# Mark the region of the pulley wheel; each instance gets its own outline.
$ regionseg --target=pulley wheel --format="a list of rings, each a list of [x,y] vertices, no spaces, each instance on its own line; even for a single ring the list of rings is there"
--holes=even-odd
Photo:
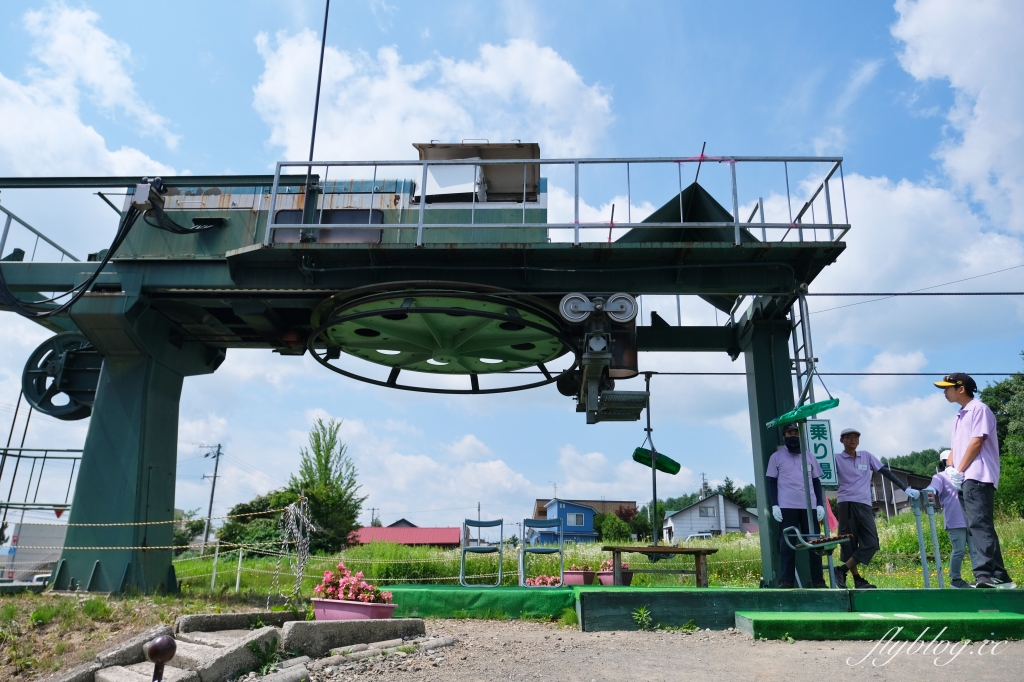
[[[88,417],[91,413],[100,366],[102,359],[85,336],[77,332],[64,332],[51,337],[45,341],[30,355],[23,372],[22,388],[25,398],[34,409],[58,419],[70,421]]]
[[[639,309],[636,299],[631,295],[623,293],[617,293],[608,298],[605,304],[604,308],[609,318],[616,323],[627,323],[635,318]]]
[[[588,297],[581,293],[571,293],[564,296],[559,305],[559,312],[563,319],[571,323],[576,324],[581,323],[587,319],[592,312],[588,309],[591,303]]]

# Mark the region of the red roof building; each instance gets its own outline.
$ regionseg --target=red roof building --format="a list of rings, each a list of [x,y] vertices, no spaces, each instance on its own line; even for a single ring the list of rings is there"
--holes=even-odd
[[[371,526],[361,528],[353,532],[350,538],[355,544],[367,544],[373,542],[389,542],[406,545],[417,546],[433,546],[445,548],[454,548],[460,546],[461,527],[436,527],[432,528],[418,527],[377,527]]]

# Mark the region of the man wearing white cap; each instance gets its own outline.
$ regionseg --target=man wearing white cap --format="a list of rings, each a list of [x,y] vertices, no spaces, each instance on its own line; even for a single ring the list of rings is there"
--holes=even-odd
[[[840,564],[835,570],[837,581],[840,587],[847,587],[847,573],[853,573],[855,589],[868,589],[877,587],[861,576],[857,568],[858,564],[869,564],[879,548],[879,544],[871,497],[871,484],[873,473],[878,471],[913,499],[921,494],[916,490],[909,488],[892,473],[889,467],[868,451],[858,451],[860,432],[852,427],[841,431],[840,440],[845,448],[836,455],[836,471],[839,484],[837,496],[837,514],[839,525],[838,533],[853,535],[851,542],[840,545]]]

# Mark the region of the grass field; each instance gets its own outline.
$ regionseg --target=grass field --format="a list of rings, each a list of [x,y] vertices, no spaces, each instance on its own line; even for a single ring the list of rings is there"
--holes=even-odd
[[[312,556],[304,574],[302,596],[309,596],[325,570],[332,569],[340,559],[353,571],[362,571],[368,581],[378,585],[419,583],[458,584],[460,554],[458,550],[444,550],[376,543],[350,549],[336,556]],[[861,572],[880,587],[924,587],[914,516],[906,513],[878,524],[881,548],[873,563]],[[759,537],[734,534],[691,545],[718,548],[719,552],[709,557],[709,578],[712,585],[758,587],[761,577]],[[296,580],[287,559],[253,549],[243,552],[240,592],[267,594],[280,561],[278,585],[287,594]],[[1003,516],[996,521],[1004,556],[1010,575],[1024,579],[1024,519]],[[186,594],[210,593],[213,568],[212,556],[203,557],[185,555],[176,560],[175,567]],[[238,552],[230,551],[219,555],[214,590],[220,593],[234,592],[238,570]],[[596,569],[610,554],[600,551],[600,544],[566,544],[565,565],[586,564]],[[468,557],[473,582],[494,582],[497,573],[498,555]],[[640,586],[693,584],[693,577],[656,574],[636,574],[633,584]],[[518,584],[518,552],[507,546],[503,559],[504,585]],[[548,556],[530,556],[527,574],[557,574],[557,558]],[[692,558],[659,561],[657,568],[692,567]],[[631,554],[623,557],[634,568],[647,568],[650,562],[641,554]],[[940,549],[945,566],[950,549],[948,538],[942,530],[939,514]],[[964,578],[972,580],[968,558],[964,564]],[[933,584],[936,580],[934,563],[930,561]],[[926,526],[926,547],[932,548]]]

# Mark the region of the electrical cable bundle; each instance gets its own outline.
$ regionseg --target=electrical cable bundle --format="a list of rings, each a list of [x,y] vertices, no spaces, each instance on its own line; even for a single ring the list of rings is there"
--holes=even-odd
[[[157,203],[153,203],[151,209],[145,212],[144,217],[144,221],[150,226],[176,234],[182,235],[186,234],[190,234],[221,226],[218,224],[201,224],[190,227],[182,226],[172,220]],[[155,217],[155,222],[151,220],[151,216]]]
[[[136,196],[128,210],[123,214],[115,237],[95,271],[85,281],[66,292],[50,298],[33,301],[25,301],[18,299],[10,289],[0,267],[0,303],[23,316],[32,319],[44,319],[64,313],[91,288],[107,264],[119,248],[141,214],[146,223],[158,229],[181,235],[194,233],[220,226],[220,224],[201,224],[190,228],[179,225],[166,214],[162,207],[162,194],[166,191],[160,178],[145,179],[136,189],[137,194],[144,186],[149,194],[145,197]]]
[[[30,302],[18,299],[10,289],[3,275],[3,268],[0,266],[0,301],[11,310],[29,319],[44,319],[64,313],[90,289],[124,240],[141,213],[138,209],[132,206],[123,214],[113,241],[94,272],[85,281],[69,290],[54,297]]]

